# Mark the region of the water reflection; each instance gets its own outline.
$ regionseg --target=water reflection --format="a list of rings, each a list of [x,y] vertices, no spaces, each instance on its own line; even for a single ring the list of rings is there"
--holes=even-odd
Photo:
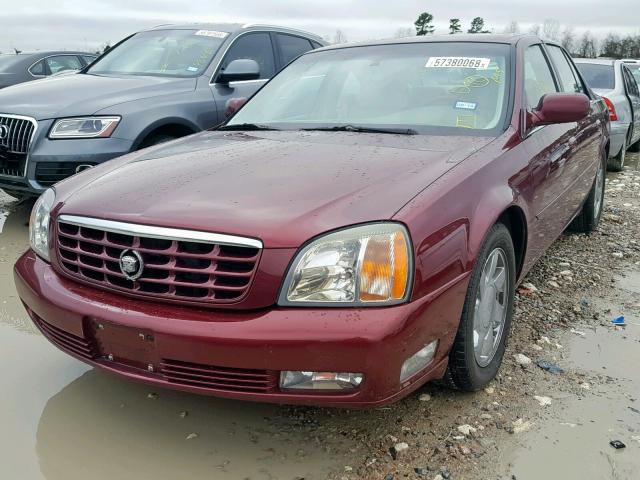
[[[261,479],[326,478],[332,457],[326,454],[318,440],[296,430],[292,422],[280,416],[281,407],[224,400],[161,390],[156,398],[148,398],[150,388],[127,382],[92,369],[69,384],[47,402],[37,428],[36,449],[42,473],[47,480],[67,480],[92,478],[132,479],[149,478],[157,479],[199,478]]]

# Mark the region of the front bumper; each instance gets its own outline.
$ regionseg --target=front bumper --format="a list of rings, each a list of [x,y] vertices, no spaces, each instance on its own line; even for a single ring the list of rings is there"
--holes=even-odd
[[[56,274],[50,265],[38,258],[30,250],[19,259],[14,269],[17,291],[34,321],[46,337],[64,351],[87,363],[124,377],[157,386],[222,397],[275,403],[359,407],[373,407],[390,403],[408,394],[429,380],[441,378],[446,368],[449,351],[456,333],[468,280],[466,275],[431,296],[407,304],[384,308],[338,309],[274,307],[266,310],[234,312],[191,308],[138,301],[75,283]],[[329,391],[282,391],[278,385],[279,372],[285,370],[354,372],[365,374],[364,381],[357,390]],[[433,340],[439,340],[439,346],[434,359],[425,369],[401,384],[399,378],[402,362]],[[117,349],[110,361],[109,349]],[[102,325],[103,331],[97,332],[96,325]]]
[[[51,185],[51,181],[59,181],[75,173],[75,165],[94,165],[99,164],[130,152],[133,146],[133,141],[119,138],[64,139],[52,140],[47,137],[52,121],[38,121],[38,127],[28,156],[26,160],[26,176],[10,176],[0,175],[0,188],[4,188],[30,195],[38,195]],[[38,169],[39,164],[47,167],[44,169]],[[42,170],[46,170],[47,174],[43,176]],[[56,171],[56,166],[60,167]]]

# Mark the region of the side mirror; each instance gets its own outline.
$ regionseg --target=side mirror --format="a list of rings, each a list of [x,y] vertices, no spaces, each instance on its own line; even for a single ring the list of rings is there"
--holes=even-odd
[[[227,84],[231,82],[253,80],[259,79],[260,75],[260,68],[258,63],[252,59],[237,59],[230,62],[228,66],[218,75],[217,80],[218,83]]]
[[[533,112],[528,115],[528,128],[544,125],[567,123],[580,121],[587,116],[590,110],[590,100],[586,95],[575,93],[552,93],[547,94],[542,97],[538,106]]]

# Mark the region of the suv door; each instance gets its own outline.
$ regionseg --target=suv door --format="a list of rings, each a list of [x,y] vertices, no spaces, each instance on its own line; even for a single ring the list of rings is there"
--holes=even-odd
[[[625,65],[622,65],[622,71],[624,79],[625,89],[626,93],[631,105],[632,121],[633,126],[632,135],[629,145],[630,146],[640,139],[640,91],[637,83],[630,71]]]
[[[276,73],[276,59],[270,32],[248,32],[240,35],[232,42],[213,76],[211,86],[218,114],[218,120],[223,122],[228,105],[231,100],[248,99]],[[231,82],[227,84],[217,82],[218,74],[228,66],[230,62],[237,59],[251,59],[256,61],[260,67],[260,78],[255,80]]]

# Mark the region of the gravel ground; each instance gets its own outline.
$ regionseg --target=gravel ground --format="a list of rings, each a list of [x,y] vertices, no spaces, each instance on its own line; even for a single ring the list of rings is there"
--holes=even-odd
[[[297,420],[297,427],[307,432],[317,445],[343,458],[344,470],[334,474],[333,479],[386,479],[412,478],[447,479],[511,478],[509,460],[515,437],[523,435],[548,414],[543,406],[553,398],[584,397],[594,394],[587,388],[592,384],[608,383],[615,389],[615,379],[565,366],[566,350],[563,339],[568,335],[577,336],[596,326],[611,328],[610,320],[623,311],[632,312],[640,322],[640,297],[635,297],[629,304],[620,305],[617,312],[599,309],[603,303],[616,305],[615,273],[640,269],[640,172],[629,169],[622,173],[608,175],[605,210],[599,230],[591,235],[567,234],[557,240],[528,275],[518,291],[514,321],[504,362],[498,377],[484,392],[466,394],[429,384],[416,394],[391,407],[369,412],[353,412],[293,407],[286,415]],[[325,443],[334,437],[347,438],[352,446],[348,451],[334,451]],[[551,374],[535,365],[540,359],[562,367],[566,372],[559,375]],[[404,443],[408,447],[396,454],[393,447]]]

